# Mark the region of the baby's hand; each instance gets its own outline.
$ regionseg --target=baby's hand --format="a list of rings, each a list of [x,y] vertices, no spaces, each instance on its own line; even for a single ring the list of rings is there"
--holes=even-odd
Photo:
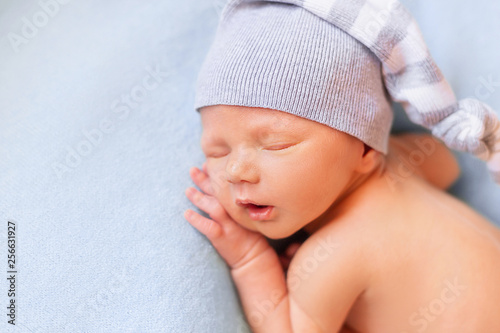
[[[195,167],[190,168],[190,175],[193,181],[202,191],[201,192],[192,187],[187,188],[185,193],[192,203],[209,215],[211,219],[205,217],[189,209],[185,211],[184,216],[189,223],[207,237],[218,252],[232,269],[237,268],[251,261],[262,253],[270,249],[274,251],[262,234],[248,230],[237,223],[231,218],[213,194],[205,164],[202,171]]]

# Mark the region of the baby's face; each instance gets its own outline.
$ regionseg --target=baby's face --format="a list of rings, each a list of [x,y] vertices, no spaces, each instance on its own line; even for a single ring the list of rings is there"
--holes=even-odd
[[[322,215],[343,192],[354,174],[364,149],[363,143],[356,138],[322,124],[283,112],[269,109],[222,105],[215,105],[200,109],[203,128],[201,145],[207,160],[207,170],[210,177],[215,196],[231,217],[237,222],[248,229],[260,232],[266,236],[275,239],[288,237]],[[258,205],[273,206],[263,209],[239,205],[236,200],[250,200]],[[259,211],[271,213],[262,220],[255,217]]]

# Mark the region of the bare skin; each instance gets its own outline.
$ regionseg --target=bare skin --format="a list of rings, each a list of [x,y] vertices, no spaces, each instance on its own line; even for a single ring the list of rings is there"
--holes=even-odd
[[[215,106],[202,109],[203,132],[218,140],[205,140],[202,145],[208,159],[202,170],[191,168],[190,175],[201,191],[191,188],[185,192],[191,201],[211,217],[206,218],[188,209],[185,218],[208,238],[230,268],[252,332],[357,332],[361,333],[446,332],[500,332],[500,317],[497,303],[500,296],[500,230],[461,201],[444,192],[458,177],[459,168],[451,153],[438,141],[426,135],[413,134],[390,137],[390,153],[385,157],[372,149],[366,153],[362,142],[346,134],[305,119],[261,109],[237,114],[237,107]],[[287,254],[290,260],[286,279],[280,258],[263,237],[283,238],[301,228],[311,235],[302,245],[290,247]],[[234,206],[233,197],[244,194],[260,203],[274,206],[273,220],[252,222],[244,208]],[[262,132],[250,132],[251,128],[276,128],[276,116],[287,123],[283,136],[261,136]],[[293,148],[274,153],[275,145]],[[296,182],[283,181],[293,176]],[[304,200],[309,206],[300,206]]]

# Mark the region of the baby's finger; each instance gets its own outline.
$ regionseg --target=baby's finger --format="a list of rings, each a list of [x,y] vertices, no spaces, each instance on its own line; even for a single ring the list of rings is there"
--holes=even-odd
[[[189,209],[184,212],[184,216],[189,223],[203,234],[209,238],[209,241],[218,237],[222,234],[222,230],[220,225],[216,222],[201,215]]]
[[[221,223],[227,222],[229,218],[227,214],[224,209],[217,200],[217,199],[209,195],[203,193],[199,191],[192,187],[190,187],[184,192],[189,199],[194,204],[199,208],[207,213],[213,219]]]
[[[207,173],[201,170],[196,167],[192,167],[189,172],[192,180],[203,192],[208,194],[210,195],[214,195],[214,192],[210,183],[210,180]]]

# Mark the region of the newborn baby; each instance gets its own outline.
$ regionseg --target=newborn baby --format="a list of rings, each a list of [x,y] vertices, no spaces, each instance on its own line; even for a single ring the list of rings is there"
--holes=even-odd
[[[498,302],[500,292],[500,230],[462,202],[443,191],[454,182],[459,173],[455,158],[438,140],[424,134],[408,134],[391,138],[390,151],[387,156],[367,147],[360,140],[324,125],[276,110],[219,105],[201,108],[203,130],[201,145],[207,159],[204,171],[192,168],[191,177],[201,191],[191,187],[185,192],[191,201],[211,217],[207,218],[191,210],[186,211],[185,218],[208,238],[229,266],[248,320],[254,332],[338,332],[344,324],[342,332],[392,333],[399,332],[500,332]],[[277,254],[264,237],[275,239],[288,237],[301,228],[311,235],[300,247],[291,261],[286,278]],[[411,163],[410,155],[419,152],[426,157],[417,163]]]
[[[493,179],[500,183],[500,122],[493,109],[478,100],[468,99],[457,101],[449,85],[432,59],[414,20],[397,0],[276,0],[270,1],[230,0],[223,11],[214,41],[200,71],[196,88],[195,109],[199,112],[203,129],[201,145],[207,161],[202,170],[192,168],[191,177],[201,191],[191,188],[185,194],[208,218],[192,210],[186,211],[185,218],[208,239],[229,266],[249,324],[254,332],[360,332],[367,333],[456,332],[500,332],[500,231],[489,221],[443,190],[451,185],[459,173],[456,161],[446,147],[469,152],[486,162]],[[390,136],[393,101],[400,102],[412,121],[430,130],[433,135],[415,134]],[[286,238],[299,232],[309,234],[304,243],[286,250],[291,262],[279,257],[267,240]]]

